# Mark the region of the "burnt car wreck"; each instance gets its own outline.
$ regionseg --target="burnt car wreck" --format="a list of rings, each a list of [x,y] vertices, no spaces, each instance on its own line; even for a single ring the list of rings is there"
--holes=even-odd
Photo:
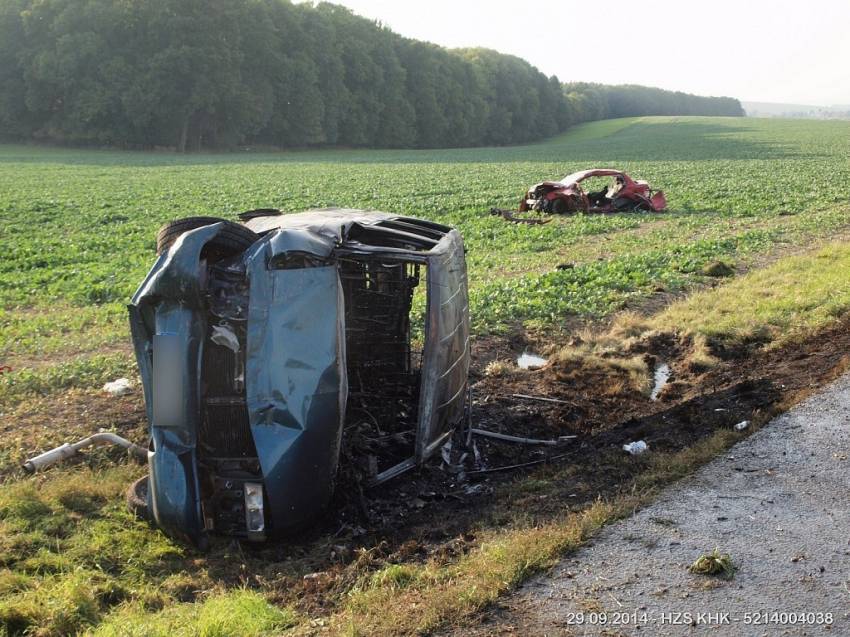
[[[134,346],[142,380],[150,435],[149,476],[133,486],[130,495],[155,523],[171,534],[204,546],[211,531],[259,541],[303,527],[317,515],[331,497],[340,462],[340,451],[349,430],[370,426],[392,441],[391,452],[379,456],[369,472],[372,483],[381,483],[425,461],[445,443],[465,417],[470,356],[467,282],[463,240],[458,231],[436,223],[378,212],[332,208],[285,215],[270,210],[246,213],[241,224],[208,218],[191,218],[167,225],[158,236],[159,257],[131,301],[129,312]]]
[[[591,169],[570,174],[560,181],[545,181],[532,186],[521,199],[519,208],[520,212],[533,211],[554,214],[567,214],[580,212],[591,213],[606,213],[635,211],[662,212],[666,207],[666,197],[662,191],[652,189],[646,181],[634,180],[624,172],[614,169]],[[596,192],[585,192],[581,185],[584,180],[595,177],[611,177],[612,181],[608,187]]]

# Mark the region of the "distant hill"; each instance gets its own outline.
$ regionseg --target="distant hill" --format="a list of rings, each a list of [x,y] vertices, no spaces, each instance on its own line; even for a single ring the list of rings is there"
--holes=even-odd
[[[763,102],[751,102],[743,101],[742,105],[748,117],[777,117],[823,119],[850,119],[850,105],[836,105],[828,107],[811,105]]]

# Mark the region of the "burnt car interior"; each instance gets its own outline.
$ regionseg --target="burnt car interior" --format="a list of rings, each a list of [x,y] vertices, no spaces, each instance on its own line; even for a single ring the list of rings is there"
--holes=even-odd
[[[602,208],[610,204],[616,199],[618,194],[623,188],[625,184],[623,177],[619,175],[615,175],[611,180],[609,185],[597,191],[591,191],[587,192],[587,196],[588,202],[591,208]],[[582,188],[578,184],[576,188]]]
[[[384,472],[413,456],[421,374],[423,317],[411,317],[411,310],[415,291],[425,276],[425,265],[386,258],[341,257],[339,261],[345,308],[347,368],[349,387],[344,439],[344,448],[349,460],[358,464],[361,470],[376,480]],[[352,235],[353,240],[403,249],[428,250],[438,243],[432,231],[425,227],[422,235],[414,223],[398,222],[391,225],[380,224],[367,231],[359,227]],[[405,235],[396,234],[394,225],[403,225]],[[414,334],[420,337],[414,344]]]
[[[344,258],[339,262],[345,302],[347,362],[349,389],[343,444],[349,459],[359,464],[361,470],[374,478],[391,467],[414,455],[414,437],[418,405],[422,350],[421,344],[413,345],[411,307],[415,290],[424,274],[424,265],[380,260],[356,260]],[[416,331],[422,335],[421,323]]]

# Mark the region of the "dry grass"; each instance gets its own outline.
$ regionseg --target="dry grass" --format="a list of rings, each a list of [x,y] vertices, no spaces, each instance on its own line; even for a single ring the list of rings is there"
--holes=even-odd
[[[485,376],[492,377],[499,377],[506,376],[516,371],[516,366],[511,361],[500,359],[492,360],[485,366],[484,371]]]
[[[702,334],[692,334],[690,351],[687,356],[686,362],[690,371],[698,373],[706,371],[713,368],[721,361],[713,354],[706,337]]]
[[[626,353],[624,341],[607,334],[593,334],[586,331],[581,337],[575,340],[575,344],[562,347],[551,357],[557,377],[561,380],[568,381],[577,377],[590,375],[599,376],[601,381],[600,386],[604,392],[610,394],[632,391],[648,393],[651,387],[651,371],[642,356],[630,355]]]
[[[850,243],[832,243],[805,254],[790,256],[762,269],[752,271],[721,286],[700,292],[672,304],[655,316],[645,317],[631,311],[615,316],[606,332],[596,332],[586,329],[573,336],[573,344],[561,349],[555,357],[566,375],[584,370],[609,371],[614,384],[645,392],[650,384],[649,371],[642,358],[629,355],[636,345],[664,336],[683,344],[682,362],[691,372],[700,373],[715,367],[726,352],[742,353],[758,347],[774,347],[803,338],[834,323],[850,310]]]
[[[712,349],[744,347],[755,344],[775,347],[804,337],[833,323],[850,308],[850,243],[833,243],[806,254],[787,257],[765,268],[752,271],[719,287],[694,294],[682,301],[673,304],[652,319],[650,323],[655,329],[670,330],[701,337]]]
[[[580,513],[569,514],[559,521],[528,528],[519,527],[486,534],[477,548],[454,564],[442,565],[433,562],[403,567],[389,567],[367,579],[362,585],[351,592],[345,609],[332,619],[331,625],[335,631],[348,634],[391,635],[417,634],[434,629],[448,620],[455,620],[477,611],[531,575],[552,566],[564,552],[575,549],[602,526],[620,513],[614,504],[599,501]]]

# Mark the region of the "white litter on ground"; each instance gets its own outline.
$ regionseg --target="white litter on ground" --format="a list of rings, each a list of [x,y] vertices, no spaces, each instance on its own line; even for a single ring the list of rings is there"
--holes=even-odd
[[[129,393],[132,387],[132,383],[126,378],[119,378],[114,381],[108,382],[103,386],[102,390],[113,396],[121,396]]]
[[[624,450],[632,455],[638,455],[643,453],[648,450],[648,446],[646,442],[642,440],[639,440],[622,445]]]
[[[522,369],[530,370],[539,368],[545,365],[548,361],[547,359],[536,354],[525,352],[517,358],[517,365]]]
[[[650,396],[651,400],[656,401],[660,393],[667,383],[671,374],[671,368],[665,363],[661,363],[655,368],[654,375],[654,384]]]
[[[749,421],[745,420],[734,425],[734,429],[737,431],[742,431],[746,429],[749,425]]]

